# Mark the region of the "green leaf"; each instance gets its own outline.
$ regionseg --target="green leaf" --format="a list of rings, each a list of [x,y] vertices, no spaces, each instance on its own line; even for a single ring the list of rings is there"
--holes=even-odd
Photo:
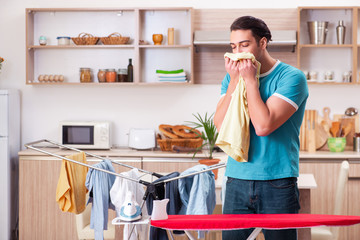
[[[192,115],[198,120],[196,121],[186,121],[186,123],[191,124],[194,129],[203,128],[203,131],[201,131],[201,135],[200,137],[204,140],[204,144],[200,147],[198,148],[196,152],[194,152],[193,159],[199,151],[204,147],[207,146],[209,151],[209,159],[212,159],[212,155],[214,150],[215,145],[218,135],[217,129],[213,121],[214,113],[213,113],[209,116],[206,112],[204,116],[202,116],[198,113]]]

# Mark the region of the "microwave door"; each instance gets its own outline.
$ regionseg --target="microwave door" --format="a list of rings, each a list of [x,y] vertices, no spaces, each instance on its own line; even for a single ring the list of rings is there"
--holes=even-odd
[[[63,144],[74,145],[93,145],[94,143],[94,127],[92,126],[63,126]]]

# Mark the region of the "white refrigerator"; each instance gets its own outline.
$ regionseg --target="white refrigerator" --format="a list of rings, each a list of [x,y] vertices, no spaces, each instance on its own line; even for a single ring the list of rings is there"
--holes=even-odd
[[[18,212],[18,153],[20,149],[20,95],[18,90],[4,90],[0,89],[0,165],[0,189],[1,193],[0,202],[0,239],[9,240],[17,236],[17,232]]]

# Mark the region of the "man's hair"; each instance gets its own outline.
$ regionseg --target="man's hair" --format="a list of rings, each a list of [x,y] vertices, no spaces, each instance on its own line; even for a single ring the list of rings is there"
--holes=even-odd
[[[267,40],[267,44],[271,39],[272,37],[270,31],[266,24],[263,20],[250,16],[243,16],[238,18],[234,21],[230,27],[231,32],[232,31],[239,30],[251,30],[252,34],[256,40],[259,45],[260,38],[261,40],[264,36]]]

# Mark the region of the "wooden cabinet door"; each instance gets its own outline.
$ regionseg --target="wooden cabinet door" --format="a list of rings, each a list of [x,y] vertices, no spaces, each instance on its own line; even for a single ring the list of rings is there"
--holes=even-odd
[[[21,240],[37,240],[41,239],[64,240],[77,240],[77,234],[75,218],[74,214],[61,211],[55,199],[57,184],[60,172],[61,160],[49,157],[38,157],[43,160],[32,159],[28,160],[20,157],[19,166],[19,234]],[[114,164],[113,165],[116,172],[128,171],[130,169]],[[134,162],[125,162],[126,164],[141,168],[141,160]],[[115,211],[109,210],[109,220],[111,221],[115,216]],[[98,162],[89,161],[91,165]]]
[[[347,198],[348,209],[347,214],[350,215],[360,215],[360,206],[359,202],[360,192],[360,163],[351,163],[350,166],[349,171],[348,192],[348,200]],[[348,239],[351,240],[359,239],[360,231],[360,224],[348,227]]]
[[[337,181],[341,165],[341,160],[337,161],[326,161],[320,162],[320,159],[315,161],[304,161],[300,163],[300,173],[312,173],[314,176],[317,184],[317,188],[311,190],[311,214],[334,214],[335,193],[336,189]],[[348,239],[347,236],[348,227],[341,227],[340,232],[339,239]],[[347,189],[345,195],[343,206],[343,214],[347,214]]]
[[[60,171],[61,161],[49,160],[20,160],[19,165],[19,236],[21,240],[32,240],[45,239],[62,240],[60,239],[76,240],[77,236],[75,220],[74,216],[70,213],[63,213],[60,209],[55,199],[57,183]]]

